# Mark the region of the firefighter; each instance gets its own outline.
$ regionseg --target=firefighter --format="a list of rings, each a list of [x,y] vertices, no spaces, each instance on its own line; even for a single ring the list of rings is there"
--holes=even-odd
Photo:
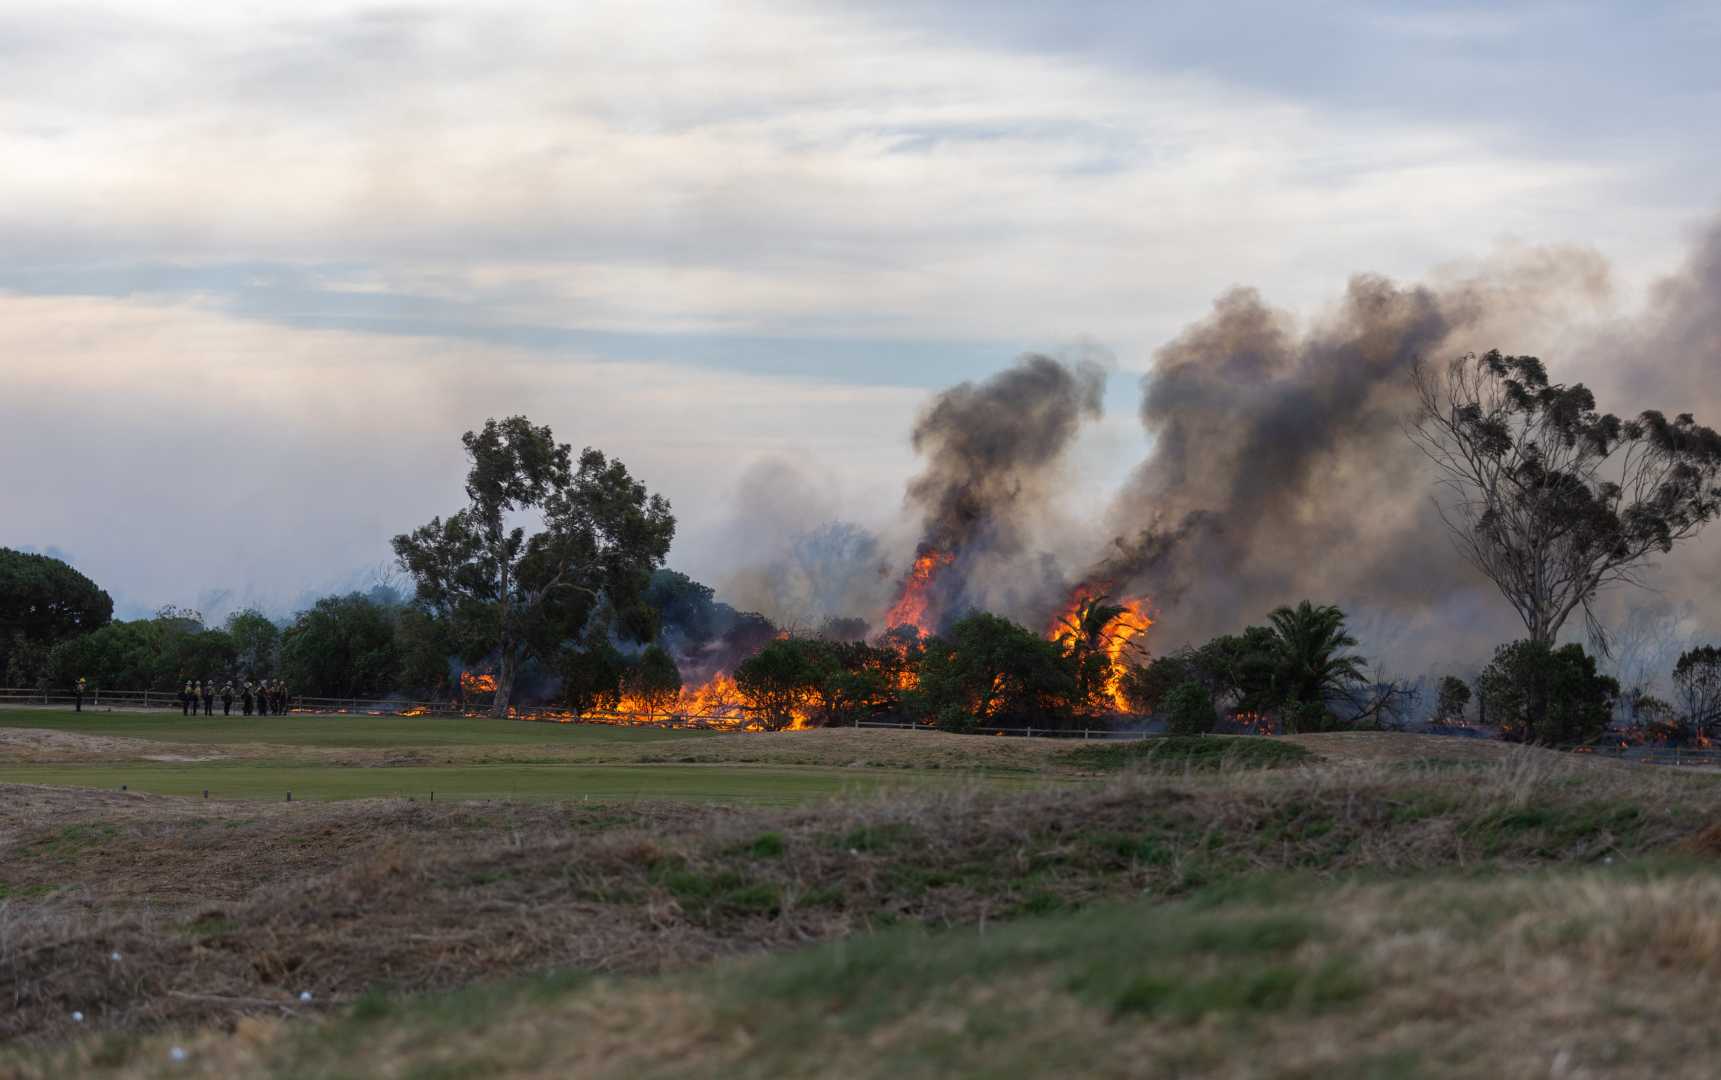
[[[288,693],[286,685],[283,679],[277,679],[276,684],[277,692],[278,710],[282,715],[286,714],[288,707]]]
[[[230,679],[223,684],[221,691],[221,695],[224,711],[224,716],[230,716],[235,695],[234,687]]]
[[[242,705],[243,715],[247,717],[251,716],[253,712],[253,706],[254,688],[252,683],[248,679],[243,683],[242,694]]]
[[[87,685],[85,677],[79,677],[76,682],[74,690],[75,704],[75,711],[81,713],[82,704]]]
[[[212,717],[215,692],[215,685],[212,679],[204,681],[202,691],[203,710],[206,717]]]
[[[180,695],[182,706],[182,715],[190,716],[191,704],[194,699],[194,690],[192,682],[186,681]]]

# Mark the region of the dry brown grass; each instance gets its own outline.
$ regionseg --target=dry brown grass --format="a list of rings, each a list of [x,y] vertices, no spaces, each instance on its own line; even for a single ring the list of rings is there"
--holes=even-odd
[[[11,884],[56,886],[50,895],[15,901],[44,921],[17,920],[6,930],[0,996],[15,1006],[0,1018],[0,1037],[59,1038],[74,1032],[68,1013],[80,1007],[99,1028],[134,1028],[303,1012],[293,995],[312,988],[318,1009],[346,1002],[378,983],[422,991],[551,966],[633,974],[674,970],[725,954],[783,949],[896,923],[949,927],[1144,895],[1164,898],[1287,869],[1327,879],[1355,871],[1401,874],[1485,865],[1514,868],[1663,851],[1721,818],[1721,786],[1705,778],[1520,751],[1472,767],[1352,764],[1214,776],[1132,776],[1110,784],[1003,794],[968,789],[778,810],[386,802],[220,807],[101,794],[111,831],[92,844],[54,818],[56,794],[37,796],[38,825],[1,850]]]
[[[63,1069],[117,1076],[460,1075],[623,1077],[811,1075],[860,1078],[950,1075],[1265,1078],[1425,1077],[1553,1080],[1710,1077],[1721,1038],[1711,1018],[1721,972],[1721,881],[1706,875],[1637,881],[1592,873],[1578,877],[1351,886],[1266,907],[1244,904],[1213,911],[1168,910],[1173,937],[1211,935],[1222,947],[1169,957],[1139,908],[1106,915],[1102,935],[1060,919],[1039,930],[1060,948],[1035,947],[1026,933],[999,947],[969,933],[898,944],[906,972],[844,968],[828,950],[829,986],[785,975],[782,960],[768,959],[672,979],[606,978],[571,991],[467,1001],[477,1016],[458,1016],[458,1005],[401,1010],[378,1022],[342,1021],[311,1029],[269,1018],[151,1038],[118,1050],[87,1040],[57,1055],[19,1060],[16,1073],[33,1080]],[[1192,1015],[1122,1008],[1083,989],[1083,979],[1117,964],[1106,950],[1131,950],[1142,973],[1168,969],[1189,983],[1253,978],[1272,966],[1289,971],[1344,970],[1348,988],[1316,999],[1218,995]],[[1284,949],[1249,947],[1248,927],[1287,924],[1311,929]],[[911,957],[929,951],[937,958],[917,966]],[[804,971],[819,965],[790,957]]]

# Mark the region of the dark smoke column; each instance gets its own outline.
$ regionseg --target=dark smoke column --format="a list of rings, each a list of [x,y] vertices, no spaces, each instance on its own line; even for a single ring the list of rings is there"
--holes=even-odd
[[[1424,288],[1402,288],[1376,276],[1356,277],[1334,313],[1304,334],[1252,290],[1239,289],[1220,297],[1210,315],[1159,350],[1144,386],[1141,417],[1154,445],[1113,507],[1114,548],[1087,576],[1152,595],[1168,629],[1184,640],[1197,640],[1259,620],[1274,606],[1309,596],[1342,600],[1345,587],[1366,579],[1371,597],[1424,593],[1451,559],[1419,513],[1429,490],[1399,424],[1410,408],[1409,364],[1414,357],[1444,354],[1467,305]]]
[[[1021,550],[1024,521],[1046,500],[1056,468],[1084,421],[1100,417],[1104,370],[1090,361],[1066,365],[1043,355],[1029,354],[1012,367],[980,383],[965,382],[940,393],[918,422],[913,433],[913,447],[926,458],[926,468],[908,484],[907,501],[922,513],[922,535],[915,562],[897,602],[885,613],[885,626],[913,624],[925,632],[934,631],[950,603],[960,594],[964,564],[979,554],[1008,555]]]

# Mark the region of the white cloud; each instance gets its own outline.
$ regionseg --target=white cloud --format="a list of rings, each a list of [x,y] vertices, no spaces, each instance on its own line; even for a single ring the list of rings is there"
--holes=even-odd
[[[682,523],[680,559],[728,522],[730,489],[750,462],[769,456],[840,467],[852,490],[889,515],[910,462],[905,433],[921,394],[904,389],[854,387],[810,379],[764,377],[424,339],[270,327],[192,308],[74,298],[0,296],[0,463],[0,544],[58,545],[76,554],[81,569],[141,604],[188,603],[209,588],[246,589],[284,604],[310,583],[346,580],[354,569],[388,560],[387,537],[459,506],[463,469],[458,434],[490,417],[523,412],[577,446],[594,445],[620,458],[650,487],[671,497]]]
[[[0,130],[0,233],[37,258],[77,251],[106,259],[335,261],[365,265],[380,288],[408,290],[428,276],[503,318],[604,329],[685,329],[1045,340],[1092,334],[1113,342],[1133,365],[1212,295],[1240,278],[1288,285],[1292,303],[1323,295],[1362,265],[1410,275],[1505,233],[1555,238],[1633,176],[1631,164],[1528,155],[1486,124],[1461,130],[1326,114],[1197,79],[928,39],[851,14],[774,5],[511,5],[501,12],[447,4],[386,17],[332,4],[276,6],[270,16],[241,18],[210,7],[159,15],[147,4],[98,22],[51,11],[15,18],[48,44],[20,51],[0,82],[10,107]]]

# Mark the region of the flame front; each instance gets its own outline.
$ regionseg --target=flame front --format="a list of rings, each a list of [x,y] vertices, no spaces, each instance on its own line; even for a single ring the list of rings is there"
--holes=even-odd
[[[885,613],[884,624],[886,629],[901,626],[912,626],[924,637],[936,629],[929,619],[932,585],[940,570],[954,563],[955,554],[935,549],[925,549],[917,556],[898,598]]]
[[[547,718],[624,725],[689,725],[727,730],[763,730],[766,726],[743,698],[732,676],[720,673],[701,685],[683,688],[677,697],[669,703],[653,702],[632,693],[623,694],[613,707],[594,709],[580,716],[572,713],[539,714]],[[804,730],[813,726],[811,711],[804,707],[791,709],[789,723],[780,730]]]
[[[497,682],[494,674],[477,674],[470,672],[462,672],[460,679],[462,689],[466,694],[481,693],[494,693],[497,689]]]
[[[1131,653],[1141,648],[1134,642],[1154,624],[1143,600],[1128,598],[1112,604],[1107,596],[1090,586],[1082,584],[1074,590],[1067,605],[1053,621],[1047,632],[1048,639],[1062,645],[1067,651],[1082,648],[1096,648],[1106,659],[1106,670],[1102,687],[1103,695],[1120,711],[1129,711],[1129,706],[1122,690],[1122,682]],[[1094,625],[1102,605],[1122,608],[1099,625]]]

